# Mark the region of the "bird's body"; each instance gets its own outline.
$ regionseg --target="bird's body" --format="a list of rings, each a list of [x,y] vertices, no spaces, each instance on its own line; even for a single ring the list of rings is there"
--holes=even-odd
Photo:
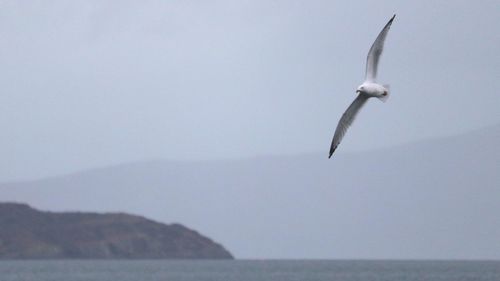
[[[382,98],[388,95],[388,91],[390,91],[385,87],[387,86],[382,85],[372,82],[365,82],[358,87],[358,92],[369,97],[373,97]]]
[[[389,96],[389,86],[378,84],[376,80],[379,59],[382,53],[385,39],[392,23],[395,17],[395,14],[385,26],[376,39],[370,49],[367,57],[365,81],[358,87],[356,91],[358,95],[342,116],[337,126],[330,149],[329,158],[330,158],[340,143],[347,130],[353,122],[356,116],[359,111],[369,98],[375,97],[385,102]]]

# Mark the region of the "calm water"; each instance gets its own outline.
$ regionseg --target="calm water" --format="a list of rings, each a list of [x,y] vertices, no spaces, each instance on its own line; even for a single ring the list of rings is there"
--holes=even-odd
[[[0,281],[135,281],[192,281],[196,280],[217,281],[227,281],[282,280],[333,281],[338,280],[347,281],[356,280],[385,281],[419,281],[423,280],[470,281],[486,280],[500,281],[500,261],[491,262],[475,261],[331,261],[157,261],[100,261],[0,261]]]

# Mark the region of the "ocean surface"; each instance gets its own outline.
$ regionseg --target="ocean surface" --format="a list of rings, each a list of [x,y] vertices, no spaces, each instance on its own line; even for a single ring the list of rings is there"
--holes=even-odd
[[[200,280],[213,281],[253,281],[257,280],[316,281],[355,281],[363,280],[378,281],[417,281],[428,280],[451,281],[500,281],[500,261],[348,261],[339,260],[321,261],[317,260],[293,261],[281,260],[197,261],[179,261],[157,260],[138,261],[72,260],[58,260],[56,261],[0,261],[0,281],[7,281],[161,281],[196,281]]]

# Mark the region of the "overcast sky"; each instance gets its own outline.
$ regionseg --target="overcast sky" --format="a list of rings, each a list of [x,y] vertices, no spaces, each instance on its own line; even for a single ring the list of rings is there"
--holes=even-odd
[[[338,153],[369,149],[464,132],[500,123],[500,95],[496,86],[500,71],[498,21],[500,8],[498,1],[351,1],[341,3],[334,1],[0,1],[0,180],[35,178],[92,167],[151,158],[192,160],[249,157],[257,155],[302,153],[323,151],[326,157],[337,121],[355,96],[355,89],[363,80],[367,52],[374,39],[393,13],[398,14],[386,41],[386,48],[379,67],[379,82],[391,84],[392,95],[386,104],[374,100],[369,102],[339,148]]]

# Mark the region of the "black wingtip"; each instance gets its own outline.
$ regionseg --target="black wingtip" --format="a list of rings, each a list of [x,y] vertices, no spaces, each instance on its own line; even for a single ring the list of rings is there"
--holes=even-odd
[[[330,151],[328,159],[329,158],[330,159],[335,151],[337,147],[337,146],[333,147],[332,147]]]
[[[394,14],[387,23],[384,28],[385,29],[391,26],[394,19],[396,15],[397,14]]]

